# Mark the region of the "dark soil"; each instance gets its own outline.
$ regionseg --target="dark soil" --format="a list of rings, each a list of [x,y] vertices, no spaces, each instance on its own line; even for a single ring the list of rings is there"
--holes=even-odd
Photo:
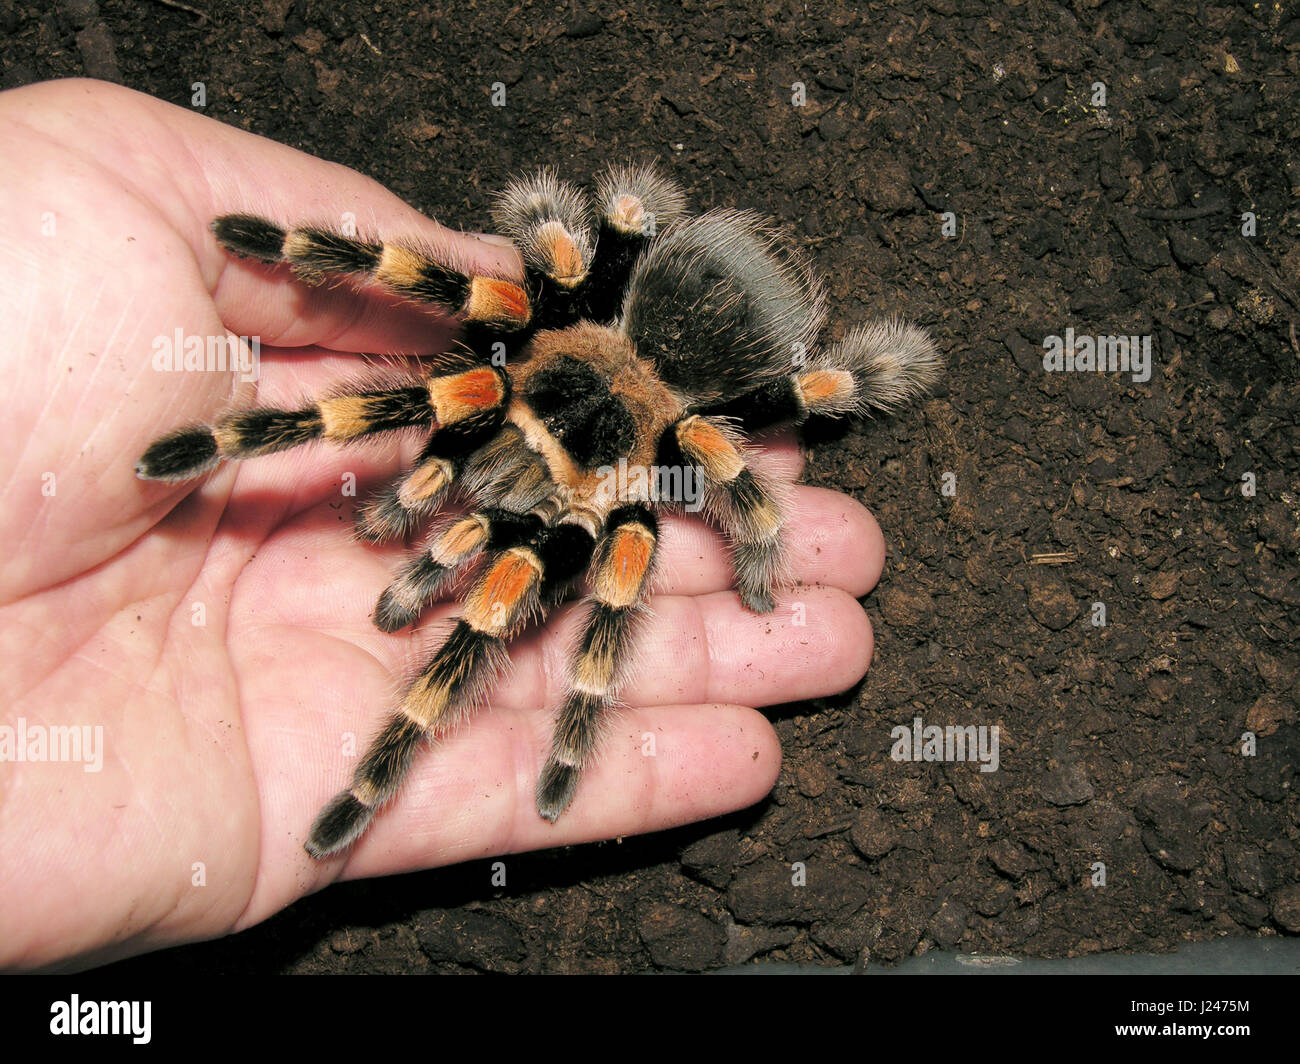
[[[701,971],[754,960],[885,965],[931,949],[1060,957],[1108,951],[1168,951],[1187,939],[1300,933],[1297,797],[1300,574],[1300,443],[1297,436],[1300,290],[1300,18],[1281,4],[1007,3],[991,14],[971,0],[868,4],[717,0],[613,6],[476,0],[453,4],[188,0],[205,18],[163,0],[0,0],[4,86],[80,74],[108,77],[184,106],[203,80],[209,116],[368,172],[424,211],[468,229],[488,229],[487,198],[510,172],[546,162],[581,180],[612,158],[660,158],[699,208],[731,204],[775,214],[804,236],[829,284],[836,326],[895,310],[930,325],[952,369],[925,408],[835,434],[813,432],[808,480],[852,492],[877,514],[892,551],[880,588],[864,602],[877,628],[876,664],[852,694],[774,712],[787,760],[770,799],[730,818],[654,836],[511,858],[509,888],[492,889],[488,862],[332,889],[235,938],[128,962],[121,970],[158,972]],[[891,727],[924,722],[1000,727],[1000,767],[891,760]],[[1045,372],[1044,338],[1074,333],[1151,336],[1152,374]],[[493,82],[507,86],[507,107],[489,105]],[[805,864],[807,886],[791,886],[793,863]]]

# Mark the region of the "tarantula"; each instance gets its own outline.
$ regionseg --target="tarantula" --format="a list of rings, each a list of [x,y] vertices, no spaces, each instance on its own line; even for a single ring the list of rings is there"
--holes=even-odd
[[[378,599],[373,623],[390,633],[417,622],[425,608],[472,566],[479,566],[453,630],[414,680],[355,768],[350,784],[318,814],[304,848],[317,860],[350,846],[399,787],[423,738],[442,735],[480,701],[506,657],[506,642],[588,573],[585,624],[536,794],[538,813],[553,823],[569,805],[630,661],[634,627],[654,569],[660,508],[689,500],[661,498],[655,471],[690,470],[704,510],[730,540],[739,595],[749,610],[770,612],[781,575],[783,515],[779,495],[746,459],[745,434],[778,423],[888,411],[924,391],[940,373],[941,359],[923,330],[892,318],[857,327],[840,343],[817,349],[825,315],[823,290],[803,256],[759,215],[730,209],[687,217],[681,190],[650,167],[612,168],[597,181],[595,203],[549,171],[511,183],[499,196],[493,219],[523,255],[525,282],[466,274],[408,242],[354,238],[320,227],[289,228],[251,215],[222,215],[211,226],[226,251],[267,264],[285,264],[310,285],[337,274],[461,315],[465,351],[416,378],[340,390],[296,410],[257,408],[229,412],[210,426],[185,427],[155,440],[135,467],[139,478],[178,482],[214,469],[222,459],[246,459],[321,439],[338,442],[409,428],[429,434],[415,467],[358,511],[358,535],[376,541],[409,535],[456,493],[468,501],[468,515],[442,520]],[[611,478],[621,462],[648,475]]]

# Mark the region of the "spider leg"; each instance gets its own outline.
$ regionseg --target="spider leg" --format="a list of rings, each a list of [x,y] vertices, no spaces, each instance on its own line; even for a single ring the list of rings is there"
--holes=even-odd
[[[544,460],[527,445],[524,434],[517,425],[507,423],[499,433],[473,455],[467,464],[463,477],[464,488],[480,505],[496,507],[516,513],[529,512],[554,496],[556,489]]]
[[[477,367],[459,372],[429,377],[418,384],[325,397],[298,410],[262,408],[235,411],[219,419],[213,426],[192,426],[169,433],[152,443],[136,465],[136,475],[143,479],[178,481],[190,479],[214,468],[223,459],[244,459],[285,450],[316,439],[346,442],[377,433],[413,427],[439,429],[503,407],[509,395],[509,381],[504,372],[490,367]]]
[[[556,721],[551,751],[539,777],[535,798],[540,816],[555,822],[572,800],[584,768],[598,743],[602,721],[615,699],[619,678],[629,657],[635,621],[647,584],[657,545],[657,523],[652,511],[640,503],[618,507],[608,518],[604,533],[597,546],[586,625],[577,654],[568,693]]]
[[[378,807],[392,797],[408,771],[418,745],[427,734],[435,734],[465,713],[481,696],[486,685],[504,663],[504,636],[523,624],[538,608],[542,566],[534,553],[522,546],[495,555],[468,595],[462,617],[404,695],[400,705],[368,747],[354,771],[350,786],[327,804],[314,821],[305,848],[317,860],[348,846],[365,829]]]
[[[520,249],[526,268],[546,279],[559,290],[572,291],[586,279],[594,250],[590,203],[583,192],[548,169],[513,181],[499,193],[492,215],[501,232],[512,239]]]
[[[706,511],[720,525],[731,543],[738,590],[746,607],[760,614],[773,611],[773,588],[782,569],[784,515],[771,487],[746,465],[739,438],[725,424],[693,414],[672,425],[665,434],[668,456],[675,450],[700,479]]]
[[[427,547],[410,558],[378,601],[374,622],[384,631],[394,631],[414,622],[421,611],[483,550],[503,550],[503,536],[517,543],[527,539],[517,527],[520,521],[532,522],[527,532],[532,535],[543,523],[539,514],[554,515],[556,487],[543,460],[527,446],[520,428],[510,423],[499,429],[492,425],[483,443],[483,432],[475,432],[473,444],[482,444],[470,454],[464,441],[456,438],[456,427],[432,437],[424,457],[412,473],[372,501],[360,513],[359,535],[376,541],[407,532],[419,519],[433,513],[454,480],[479,506],[469,517],[441,530]]]
[[[575,577],[590,558],[595,538],[581,522],[563,520],[539,529],[528,539],[492,554],[466,597],[461,618],[404,695],[400,705],[369,746],[355,770],[350,786],[327,804],[313,823],[305,849],[317,860],[345,848],[363,832],[379,807],[392,797],[408,771],[420,741],[427,736],[436,738],[455,725],[482,697],[490,681],[504,663],[506,642],[535,614],[542,613],[548,593]]]
[[[844,340],[808,360],[808,368],[772,380],[727,402],[707,407],[707,415],[735,418],[747,433],[782,422],[800,423],[813,415],[840,417],[866,414],[871,409],[890,412],[929,389],[939,376],[943,362],[926,332],[897,318],[879,320],[853,329]]]
[[[611,322],[620,311],[631,268],[642,249],[664,229],[676,223],[684,213],[684,198],[679,188],[650,167],[612,167],[597,181],[598,210],[594,213],[585,193],[548,170],[515,181],[501,193],[493,215],[499,229],[520,247],[531,286],[537,293],[536,328],[560,327],[579,319]]]
[[[394,632],[415,622],[425,607],[447,588],[459,574],[485,551],[497,553],[519,543],[526,543],[540,532],[543,522],[536,513],[519,514],[493,508],[484,508],[450,522],[433,536],[429,545],[409,558],[379,598],[374,615],[375,626],[386,632]]]
[[[431,252],[388,242],[363,240],[320,227],[283,228],[266,219],[254,215],[234,214],[216,218],[211,227],[219,243],[233,254],[270,264],[289,263],[301,281],[319,285],[329,273],[360,274],[387,290],[410,299],[464,313],[466,321],[492,325],[505,330],[521,329],[529,323],[532,308],[526,290],[518,284],[505,279],[468,275],[451,263],[440,262]]]
[[[585,193],[574,185],[558,178],[553,169],[516,179],[500,192],[492,212],[497,229],[515,243],[523,257],[529,287],[535,294],[534,326],[540,330],[569,324],[579,315],[595,249],[591,205]]]
[[[501,425],[503,410],[497,408],[433,434],[414,469],[368,502],[358,513],[358,535],[376,543],[406,534],[421,520],[435,512],[453,483],[462,487],[479,505],[497,507],[516,514],[529,512],[556,492],[545,462],[526,445],[522,432],[514,424]]]
[[[452,487],[461,477],[474,452],[501,430],[503,410],[498,406],[442,428],[431,435],[414,466],[372,497],[357,511],[357,536],[371,542],[381,542],[406,535],[419,523],[437,511]]]
[[[664,177],[652,166],[612,167],[599,177],[596,184],[598,223],[596,247],[584,292],[585,302],[582,317],[599,322],[611,321],[618,316],[633,264],[644,248],[663,231],[675,225],[685,214],[685,198],[679,186]]]

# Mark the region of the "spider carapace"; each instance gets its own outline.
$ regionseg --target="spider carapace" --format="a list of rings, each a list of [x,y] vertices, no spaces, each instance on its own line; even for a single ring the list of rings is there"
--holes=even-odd
[[[260,217],[227,214],[212,223],[216,238],[229,252],[269,264],[287,264],[307,284],[339,273],[458,315],[465,324],[465,351],[417,377],[339,390],[297,410],[258,408],[230,411],[210,426],[186,427],[154,441],[136,466],[140,478],[177,481],[199,476],[225,459],[246,459],[321,439],[343,443],[378,433],[417,428],[429,436],[413,468],[359,511],[358,534],[375,541],[409,535],[437,513],[450,494],[466,502],[466,515],[438,521],[378,600],[373,621],[387,633],[417,623],[426,608],[473,568],[459,618],[356,765],[350,784],[320,812],[305,845],[317,859],[348,847],[396,792],[423,739],[447,732],[482,698],[506,658],[506,641],[587,577],[584,625],[536,794],[538,813],[554,822],[570,803],[632,657],[634,627],[652,580],[661,509],[695,501],[730,541],[739,595],[748,609],[770,612],[782,572],[784,516],[779,491],[749,465],[745,436],[757,430],[817,414],[842,417],[895,408],[928,388],[942,363],[923,330],[893,318],[858,326],[836,344],[818,346],[825,315],[821,286],[796,246],[758,215],[728,209],[687,217],[681,190],[648,167],[611,168],[597,183],[595,200],[548,172],[514,182],[501,193],[493,217],[522,253],[524,281],[473,275],[412,242],[357,239],[320,227],[284,228]],[[663,484],[690,485],[698,498],[673,498]]]

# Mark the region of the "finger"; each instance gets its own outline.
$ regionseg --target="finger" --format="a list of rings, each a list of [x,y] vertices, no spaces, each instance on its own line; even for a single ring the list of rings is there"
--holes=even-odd
[[[471,272],[517,277],[523,272],[516,252],[439,226],[371,179],[355,172],[137,92],[100,82],[72,80],[18,90],[7,103],[20,115],[30,109],[47,135],[78,146],[83,155],[114,164],[117,178],[151,199],[193,251],[225,326],[237,335],[260,336],[263,343],[286,346],[314,344],[347,351],[398,350],[426,353],[439,350],[446,336],[441,330],[422,331],[433,319],[410,306],[394,314],[392,298],[372,294],[359,297],[344,286],[306,290],[282,267],[270,268],[233,259],[219,247],[208,225],[222,213],[253,213],[285,225],[318,224],[337,229],[354,222],[358,234],[415,239]]]
[[[762,616],[745,609],[733,591],[693,596],[658,596],[632,645],[628,679],[620,693],[621,700],[634,707],[722,701],[762,707],[838,694],[859,681],[870,664],[874,645],[871,624],[857,601],[839,589],[809,587],[779,594],[774,612]],[[569,608],[541,629],[511,643],[511,670],[492,688],[492,704],[503,708],[558,707],[566,692],[572,650],[580,641],[582,610]]]
[[[634,670],[623,697],[633,705],[725,701],[757,706],[806,699],[843,691],[859,679],[870,662],[873,646],[870,622],[855,597],[839,588],[810,586],[782,591],[772,614],[758,615],[745,609],[732,589],[697,595],[658,595],[641,625],[631,653]],[[455,602],[439,605],[425,627],[404,637],[385,635],[369,622],[380,584],[359,577],[355,554],[323,552],[319,546],[320,534],[301,524],[262,544],[240,576],[241,600],[257,604],[258,625],[277,624],[298,630],[328,633],[361,649],[397,678],[417,672],[446,635],[448,619],[460,612]],[[509,707],[554,707],[561,700],[571,652],[579,638],[584,610],[576,603],[555,612],[545,623],[510,643],[511,668],[492,689],[495,703]],[[358,709],[358,726],[376,718],[386,706],[365,702]]]
[[[885,556],[884,540],[878,524],[868,510],[849,496],[827,489],[799,485],[791,492],[786,537],[789,580],[796,585],[825,585],[839,587],[858,598],[868,593],[879,580]],[[700,517],[672,516],[661,521],[661,556],[654,589],[661,593],[683,595],[699,594],[735,586],[735,579],[729,549],[716,528]]]
[[[773,705],[836,694],[854,685],[868,669],[875,646],[870,620],[855,598],[836,588],[808,587],[782,592],[772,613],[760,616],[745,609],[733,590],[690,596],[657,596],[639,627],[630,652],[627,681],[620,696],[628,704],[642,706],[714,701],[756,705]],[[401,677],[417,673],[446,636],[448,624],[436,622],[404,639],[387,636],[372,627],[358,609],[357,599],[325,568],[312,565],[305,539],[295,536],[286,541],[288,559],[297,558],[309,569],[281,583],[277,577],[293,564],[277,565],[278,550],[262,549],[241,579],[241,595],[258,604],[259,622],[337,634],[381,662],[399,685]],[[564,696],[574,646],[579,643],[584,611],[575,604],[558,611],[544,624],[509,643],[510,667],[490,689],[493,705],[510,709],[555,708]],[[382,699],[359,704],[354,725],[363,729],[389,708]],[[450,605],[438,609],[444,619],[459,611]]]
[[[758,434],[753,437],[749,449],[750,464],[758,471],[777,481],[795,481],[802,473],[805,463],[805,457],[794,429],[790,425]]]
[[[556,830],[537,816],[533,789],[550,742],[551,718],[534,704],[523,710],[486,706],[453,732],[421,750],[405,785],[343,862],[312,863],[301,849],[309,823],[355,767],[357,751],[379,724],[396,688],[386,670],[364,649],[297,626],[263,622],[262,602],[249,606],[259,618],[255,626],[237,618],[247,597],[241,588],[232,605],[232,658],[239,676],[245,735],[255,768],[262,819],[259,862],[263,870],[239,926],[255,923],[347,868],[349,875],[370,875],[467,859],[471,857],[651,830],[742,808],[768,792],[780,764],[779,744],[769,722],[750,708],[710,705],[630,710],[616,715],[589,775],[591,802],[576,806]],[[656,736],[653,750],[643,753],[647,730]]]
[[[628,710],[612,722],[596,761],[584,775],[581,793],[565,816],[553,825],[537,815],[533,791],[550,735],[537,713],[504,711],[482,716],[438,746],[437,753],[419,766],[397,800],[379,816],[345,861],[341,878],[375,876],[484,857],[655,831],[716,816],[754,804],[770,791],[780,767],[780,745],[768,720],[744,706],[712,704]]]
[[[241,537],[247,535],[250,520],[269,535],[272,525],[281,524],[274,537],[259,546],[257,557],[241,577],[263,603],[266,620],[339,632],[357,641],[393,668],[414,667],[441,630],[438,624],[458,612],[454,596],[464,593],[464,583],[445,601],[425,614],[423,630],[394,638],[375,630],[368,619],[379,596],[411,551],[401,546],[380,547],[353,541],[350,515],[356,500],[341,494],[347,468],[317,459],[248,477],[244,506],[234,507],[228,520]],[[818,586],[837,587],[856,599],[874,587],[883,566],[884,548],[879,528],[871,514],[852,499],[829,490],[802,486],[795,488],[789,538],[791,588],[787,601],[809,601],[804,593]],[[704,522],[676,517],[663,524],[664,557],[656,590],[659,598],[726,592],[734,599],[734,578],[728,549],[722,537]],[[315,492],[326,500],[287,520],[299,508],[303,491]],[[353,471],[363,469],[355,453],[347,461]],[[572,609],[557,614],[556,621],[565,621]]]

